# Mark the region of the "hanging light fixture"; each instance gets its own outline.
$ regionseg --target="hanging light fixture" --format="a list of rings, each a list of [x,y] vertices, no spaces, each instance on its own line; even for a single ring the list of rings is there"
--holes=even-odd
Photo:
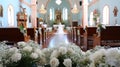
[[[42,4],[40,9],[40,13],[43,14],[45,14],[47,12],[43,4]]]
[[[59,5],[63,2],[61,0],[57,0],[54,2],[58,5]]]
[[[79,11],[76,4],[74,4],[73,9],[70,11],[75,14],[79,12]]]

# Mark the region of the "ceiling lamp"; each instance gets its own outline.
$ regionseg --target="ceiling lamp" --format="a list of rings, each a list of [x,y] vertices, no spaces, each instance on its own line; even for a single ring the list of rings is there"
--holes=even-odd
[[[57,5],[59,5],[63,2],[61,0],[57,0],[55,1]]]
[[[72,8],[71,12],[76,14],[76,13],[80,12],[79,11],[76,4],[74,4],[73,9]]]
[[[40,9],[40,13],[43,14],[44,14],[48,11],[46,11],[44,5],[42,4]]]

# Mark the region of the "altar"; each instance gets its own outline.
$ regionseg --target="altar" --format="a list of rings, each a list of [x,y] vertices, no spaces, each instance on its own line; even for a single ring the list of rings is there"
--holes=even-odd
[[[65,25],[62,25],[60,22],[59,24],[53,25],[53,28],[57,31],[55,32],[61,34],[64,33],[64,31]]]

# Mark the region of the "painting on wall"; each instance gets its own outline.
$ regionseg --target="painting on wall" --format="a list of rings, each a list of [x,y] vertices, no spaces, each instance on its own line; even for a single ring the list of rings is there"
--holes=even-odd
[[[0,17],[3,17],[3,8],[1,4],[0,7]]]

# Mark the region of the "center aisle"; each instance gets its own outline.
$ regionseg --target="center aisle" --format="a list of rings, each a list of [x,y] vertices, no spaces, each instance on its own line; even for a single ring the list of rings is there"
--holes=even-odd
[[[53,31],[49,34],[51,34],[50,38],[46,40],[47,41],[43,43],[43,48],[47,48],[47,47],[51,48],[57,46],[62,43],[67,43],[65,44],[69,43],[70,39],[68,39],[68,35],[67,30],[64,30],[65,34],[56,34],[56,31]]]

